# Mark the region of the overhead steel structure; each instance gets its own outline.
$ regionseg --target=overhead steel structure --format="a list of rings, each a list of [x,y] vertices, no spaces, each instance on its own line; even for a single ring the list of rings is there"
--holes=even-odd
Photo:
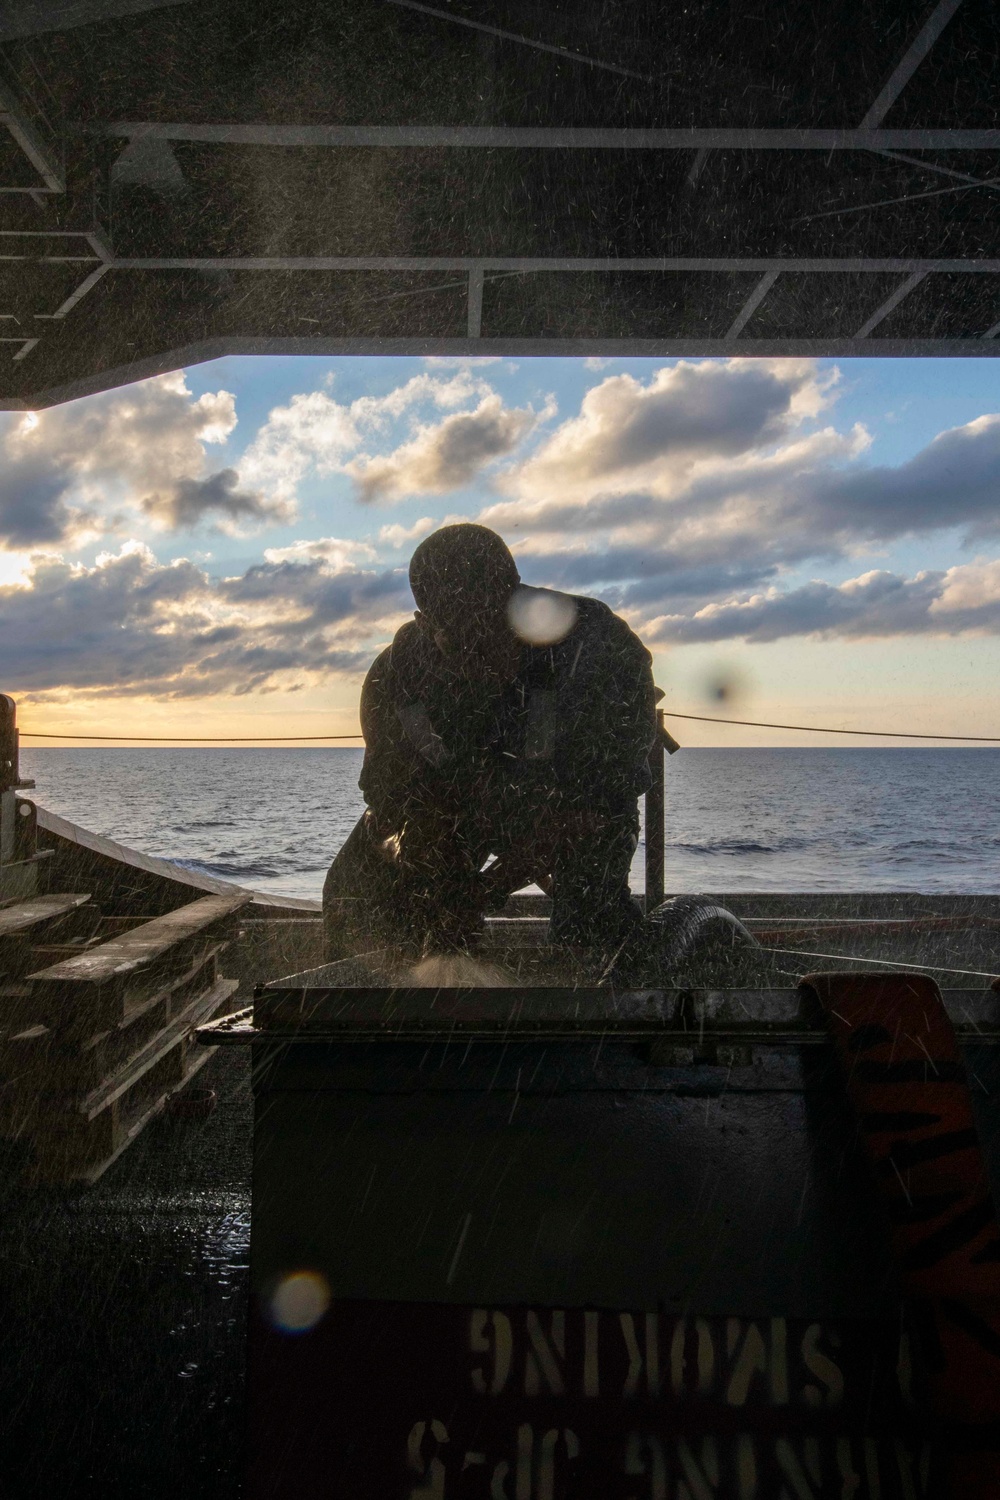
[[[156,0],[3,0],[0,24],[0,407],[42,406],[226,353],[990,355],[1000,353],[1000,36],[993,0],[848,0],[820,6],[805,0],[456,0]]]

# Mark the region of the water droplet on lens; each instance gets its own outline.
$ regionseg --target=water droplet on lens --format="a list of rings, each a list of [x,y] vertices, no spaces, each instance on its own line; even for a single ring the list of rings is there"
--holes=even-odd
[[[577,621],[577,607],[570,596],[550,590],[533,588],[522,585],[514,593],[508,605],[508,618],[511,628],[519,638],[531,645],[539,646],[556,644],[567,636]]]
[[[305,1270],[285,1275],[279,1282],[271,1297],[270,1312],[273,1323],[285,1332],[294,1333],[305,1332],[315,1326],[326,1313],[330,1300],[330,1289],[325,1277],[320,1272]]]

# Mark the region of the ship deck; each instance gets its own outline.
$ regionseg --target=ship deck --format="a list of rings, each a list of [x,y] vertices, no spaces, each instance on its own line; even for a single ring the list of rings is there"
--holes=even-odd
[[[158,1500],[162,1496],[226,1500],[241,1495],[253,1131],[250,1047],[219,1046],[197,1077],[219,1095],[216,1110],[205,1119],[156,1116],[91,1188],[18,1188],[18,1142],[3,1142],[0,1217],[0,1279],[7,1355],[0,1368],[3,1468],[1,1494],[23,1500],[67,1494],[78,1500]],[[808,952],[869,954],[891,938],[892,959],[995,973],[997,898],[920,897],[915,895],[791,896],[722,897],[762,933],[803,923],[799,950],[783,949],[788,971],[848,966],[816,961]],[[774,1087],[786,1096],[808,1088],[779,1069],[770,1082],[765,1070],[746,1090],[731,1089],[725,1066],[677,1067],[675,1082],[663,1085],[689,1100],[720,1101],[730,1128],[740,1130],[739,1113]],[[973,1090],[981,1138],[996,1186],[1000,1186],[1000,1121],[992,1104],[1000,1085],[1000,1049],[993,1047],[976,1065],[981,1090]],[[510,909],[526,937],[541,912],[537,903],[521,902]],[[940,974],[941,986],[988,989],[990,979]],[[895,933],[876,924],[917,920],[921,929]],[[821,943],[816,921],[832,923],[829,944]],[[849,934],[845,922],[874,924]],[[297,920],[316,925],[316,916],[302,911]]]
[[[159,1500],[168,1496],[228,1500],[240,1494],[253,1112],[248,1054],[228,1047],[212,1054],[197,1080],[218,1092],[218,1106],[205,1120],[154,1119],[95,1185],[83,1192],[16,1189],[18,1143],[2,1142],[0,1256],[5,1356],[0,1365],[1,1452],[0,1493],[13,1500],[72,1495],[77,1500]]]

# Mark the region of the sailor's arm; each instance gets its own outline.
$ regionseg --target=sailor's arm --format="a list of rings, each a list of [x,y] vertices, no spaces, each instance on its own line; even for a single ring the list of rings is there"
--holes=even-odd
[[[360,708],[361,728],[365,743],[365,755],[359,782],[365,801],[381,832],[388,834],[398,830],[405,817],[405,808],[410,796],[413,777],[412,758],[405,753],[400,725],[395,713],[395,684],[389,647],[380,654],[369,670],[362,688]]]
[[[613,615],[596,622],[603,628],[593,631],[583,645],[577,667],[562,706],[560,729],[563,737],[561,769],[565,789],[604,807],[629,803],[648,785],[647,761],[657,739],[656,701],[650,653],[624,622]]]

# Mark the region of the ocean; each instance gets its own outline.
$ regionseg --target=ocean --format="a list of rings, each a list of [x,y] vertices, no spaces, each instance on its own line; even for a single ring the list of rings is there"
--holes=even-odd
[[[1000,892],[1000,749],[880,748],[684,749],[666,761],[666,892],[845,891]],[[38,804],[84,827],[145,852],[265,892],[318,899],[328,865],[364,807],[357,784],[363,751],[355,748],[37,748],[26,744],[21,753],[22,774],[36,778]],[[643,890],[643,846],[641,841],[633,868],[633,889]]]

